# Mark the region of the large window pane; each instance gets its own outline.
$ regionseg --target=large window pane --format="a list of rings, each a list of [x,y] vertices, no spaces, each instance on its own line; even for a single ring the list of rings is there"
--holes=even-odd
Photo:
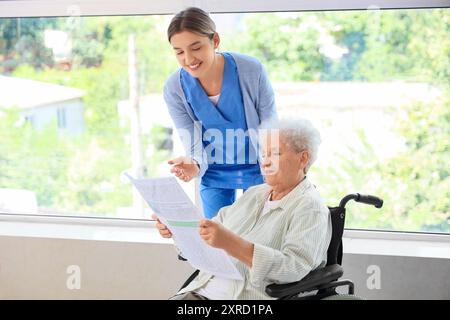
[[[307,118],[320,128],[323,142],[319,154],[319,158],[310,175],[330,205],[337,205],[344,194],[357,192],[378,195],[384,199],[385,204],[382,210],[360,205],[349,206],[347,228],[360,228],[411,231],[450,232],[450,179],[449,175],[450,107],[449,76],[450,64],[450,30],[448,9],[406,10],[247,14],[239,16],[235,31],[224,37],[226,49],[244,52],[258,57],[268,68],[277,96],[278,113],[284,117],[298,116]]]
[[[2,107],[0,118],[0,206],[3,212],[84,215],[135,218],[150,218],[148,210],[143,211],[140,197],[133,194],[131,186],[123,177],[122,172],[133,173],[132,144],[140,145],[141,170],[146,177],[169,173],[164,163],[172,156],[174,148],[171,123],[161,93],[164,81],[177,65],[164,35],[169,16],[142,16],[136,17],[37,18],[0,19],[0,72],[0,103]],[[130,41],[133,37],[136,49],[136,87],[130,89]],[[137,94],[141,123],[138,137],[132,134],[134,105],[128,99]],[[192,195],[193,189],[191,185],[188,189]]]
[[[450,232],[449,123],[450,30],[448,9],[219,14],[213,15],[222,38],[220,50],[241,52],[259,58],[267,68],[274,87],[280,116],[308,118],[320,129],[323,141],[318,160],[310,175],[329,205],[336,205],[345,194],[355,192],[375,194],[386,200],[383,209],[379,210],[360,205],[349,206],[347,227],[407,231]],[[165,32],[170,16],[126,16],[114,17],[0,19],[0,89],[0,207],[7,211],[108,216],[112,217],[149,218],[149,212],[141,210],[138,196],[133,197],[131,186],[120,175],[125,171],[133,171],[132,145],[137,141],[142,147],[142,172],[148,176],[168,175],[166,160],[182,152],[162,98],[164,80],[178,67],[166,39]],[[135,36],[141,133],[138,140],[132,133],[133,105],[130,101],[129,69],[130,37]],[[193,198],[192,183],[184,186]]]

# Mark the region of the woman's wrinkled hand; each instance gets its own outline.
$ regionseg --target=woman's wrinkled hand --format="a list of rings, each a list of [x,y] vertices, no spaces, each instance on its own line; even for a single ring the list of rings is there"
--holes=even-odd
[[[211,220],[202,219],[199,223],[199,233],[202,239],[209,245],[213,247],[218,248],[225,249],[228,243],[229,243],[228,239],[230,236],[230,231],[221,224]]]
[[[165,238],[172,238],[172,234],[171,232],[165,224],[163,224],[155,214],[152,214],[152,217],[155,221],[156,219],[156,226],[161,236]]]

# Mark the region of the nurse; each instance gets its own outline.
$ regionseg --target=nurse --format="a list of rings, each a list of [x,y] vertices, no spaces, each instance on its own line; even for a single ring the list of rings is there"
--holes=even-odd
[[[213,218],[221,208],[232,204],[236,197],[236,190],[241,189],[245,190],[252,186],[263,183],[257,156],[257,136],[256,131],[261,122],[276,117],[274,93],[263,65],[257,59],[244,55],[235,53],[217,52],[220,41],[219,36],[215,29],[215,24],[206,12],[197,8],[189,8],[175,15],[168,28],[168,38],[181,68],[171,75],[164,86],[164,96],[168,109],[187,152],[186,156],[170,160],[171,170],[177,177],[186,182],[196,177],[201,177],[200,192],[205,218]]]

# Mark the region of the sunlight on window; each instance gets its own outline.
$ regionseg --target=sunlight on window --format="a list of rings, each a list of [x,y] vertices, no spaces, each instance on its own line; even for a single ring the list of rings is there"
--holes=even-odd
[[[219,14],[212,15],[221,36],[220,50],[244,53],[258,58],[267,69],[276,95],[277,109],[280,117],[301,117],[309,119],[321,132],[322,140],[318,159],[309,176],[332,207],[346,194],[356,192],[376,195],[384,199],[385,206],[379,211],[366,206],[349,208],[347,227],[354,228],[450,233],[450,174],[449,130],[450,94],[448,83],[450,67],[449,9],[405,10]],[[137,174],[143,177],[170,176],[169,159],[185,154],[161,93],[165,82],[178,65],[166,37],[166,30],[171,16],[149,16],[83,17],[74,26],[65,18],[0,18],[0,212],[149,219],[152,212],[135,193],[123,173]],[[192,200],[196,199],[195,182],[180,183]],[[136,60],[136,69],[129,66],[130,57]],[[130,49],[130,36],[134,38],[135,52]]]

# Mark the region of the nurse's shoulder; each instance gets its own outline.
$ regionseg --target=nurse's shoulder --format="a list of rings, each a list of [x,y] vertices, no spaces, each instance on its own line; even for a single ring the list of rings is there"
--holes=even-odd
[[[247,74],[249,73],[256,74],[260,74],[263,70],[263,66],[261,62],[257,58],[247,55],[239,53],[231,52],[229,52],[234,59],[236,63],[239,73],[243,73]]]

